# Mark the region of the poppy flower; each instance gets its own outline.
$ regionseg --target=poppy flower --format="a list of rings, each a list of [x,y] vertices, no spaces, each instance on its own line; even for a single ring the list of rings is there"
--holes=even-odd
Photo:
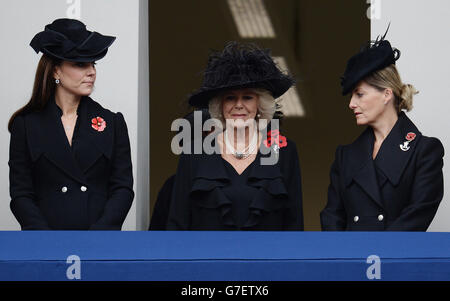
[[[96,130],[97,131],[101,132],[105,129],[106,125],[106,121],[101,117],[96,117],[91,120],[92,122],[92,128]]]
[[[280,136],[279,143],[279,147],[281,148],[287,146],[287,140],[285,136]]]
[[[279,136],[279,130],[271,130],[268,134],[268,136],[273,137],[275,139],[277,139]]]
[[[270,138],[269,135],[267,139],[263,141],[264,145],[268,148],[272,145],[272,141],[271,137]]]
[[[266,147],[269,147],[273,144],[275,144],[279,146],[279,148],[281,148],[287,146],[287,141],[286,137],[279,134],[279,130],[271,130],[267,135],[267,139],[263,141],[263,142]]]
[[[406,135],[405,139],[406,137],[406,140],[411,141],[415,139],[416,135],[415,133],[411,132],[410,132]]]

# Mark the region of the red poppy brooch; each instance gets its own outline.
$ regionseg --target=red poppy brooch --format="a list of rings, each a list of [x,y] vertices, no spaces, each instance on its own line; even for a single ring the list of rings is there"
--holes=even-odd
[[[267,133],[267,139],[263,141],[264,145],[269,148],[273,145],[273,148],[277,153],[279,149],[287,146],[287,140],[285,136],[280,135],[279,130],[272,130]]]
[[[415,133],[411,132],[410,132],[405,136],[407,137],[405,137],[407,141],[411,141],[415,139],[416,135]]]
[[[103,132],[106,127],[106,121],[101,117],[96,117],[91,120],[92,122],[92,128],[99,132]]]
[[[400,144],[400,149],[405,152],[409,150],[410,148],[409,143],[413,141],[416,137],[416,134],[412,132],[407,133],[407,134],[405,138],[408,141],[403,142],[403,144]]]

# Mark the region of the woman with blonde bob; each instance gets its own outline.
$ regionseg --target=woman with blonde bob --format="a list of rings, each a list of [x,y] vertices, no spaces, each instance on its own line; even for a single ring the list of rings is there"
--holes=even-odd
[[[286,92],[294,83],[293,79],[279,70],[267,51],[261,49],[254,45],[247,45],[231,42],[221,52],[215,52],[210,55],[202,87],[189,97],[189,105],[199,108],[208,108],[211,117],[219,121],[219,130],[215,140],[218,153],[210,154],[181,154],[173,188],[167,228],[171,230],[303,230],[302,196],[300,170],[295,143],[280,134],[278,130],[272,129],[265,136],[261,131],[273,118],[277,108],[275,100]],[[262,164],[264,158],[274,153],[278,159],[274,164]]]
[[[413,104],[413,96],[418,93],[412,85],[402,83],[395,64],[400,55],[400,51],[396,49],[383,37],[373,43],[349,60],[341,83],[344,95],[351,93],[349,108],[354,114],[357,125],[367,126],[366,130],[350,145],[339,146],[336,151],[336,157],[331,169],[327,205],[321,213],[322,230],[347,231],[426,231],[433,219],[443,196],[443,176],[442,172],[444,149],[440,141],[436,138],[424,136],[407,116],[404,111],[411,111]]]

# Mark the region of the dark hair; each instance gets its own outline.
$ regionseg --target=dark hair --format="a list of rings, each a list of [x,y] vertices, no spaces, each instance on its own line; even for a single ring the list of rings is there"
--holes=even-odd
[[[57,59],[46,55],[43,55],[40,60],[37,67],[35,77],[33,88],[32,95],[28,103],[24,106],[15,112],[11,117],[8,123],[8,129],[11,133],[11,128],[14,120],[17,116],[31,112],[38,111],[42,110],[46,105],[48,101],[55,91],[56,85],[53,75],[54,69],[62,63],[62,60]]]

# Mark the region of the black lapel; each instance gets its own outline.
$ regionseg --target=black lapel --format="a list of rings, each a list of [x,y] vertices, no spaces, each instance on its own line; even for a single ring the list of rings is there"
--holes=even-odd
[[[30,124],[28,128],[29,132],[28,138],[30,143],[30,147],[35,155],[42,151],[47,158],[47,159],[63,170],[67,174],[81,183],[86,184],[86,180],[74,157],[66,135],[60,118],[61,112],[52,97],[43,111],[30,116]]]
[[[394,186],[398,185],[403,172],[415,150],[415,148],[422,135],[417,128],[406,115],[402,112],[399,116],[398,120],[389,134],[384,141],[376,157],[375,162],[378,167]],[[407,140],[405,136],[409,133],[413,133],[416,135],[414,140],[408,143],[406,149],[404,144]],[[402,150],[401,144],[405,150]]]
[[[78,161],[83,172],[85,172],[104,154],[108,159],[112,159],[114,125],[113,114],[109,111],[105,109],[88,97],[86,97],[81,100],[79,111],[79,124],[77,141]],[[92,118],[102,117],[106,123],[106,126],[103,131],[97,131],[92,126]]]
[[[374,138],[372,129],[368,127],[355,142],[348,146],[348,151],[345,152],[343,162],[349,165],[344,167],[346,171],[345,179],[346,185],[350,184],[353,179],[379,206],[383,207],[374,164],[372,157]]]
[[[204,154],[199,155],[192,155],[194,159],[195,171],[194,178],[201,178],[213,180],[230,181],[230,179],[223,161],[224,160],[219,153],[210,155]],[[265,179],[282,178],[279,164],[267,165],[261,165],[261,157],[270,155],[262,155],[262,153],[268,153],[269,151],[265,145],[261,142],[260,149],[255,158],[255,161],[249,166],[246,168],[250,168],[248,177],[250,185],[257,186],[258,180]],[[266,148],[264,152],[261,148]]]

